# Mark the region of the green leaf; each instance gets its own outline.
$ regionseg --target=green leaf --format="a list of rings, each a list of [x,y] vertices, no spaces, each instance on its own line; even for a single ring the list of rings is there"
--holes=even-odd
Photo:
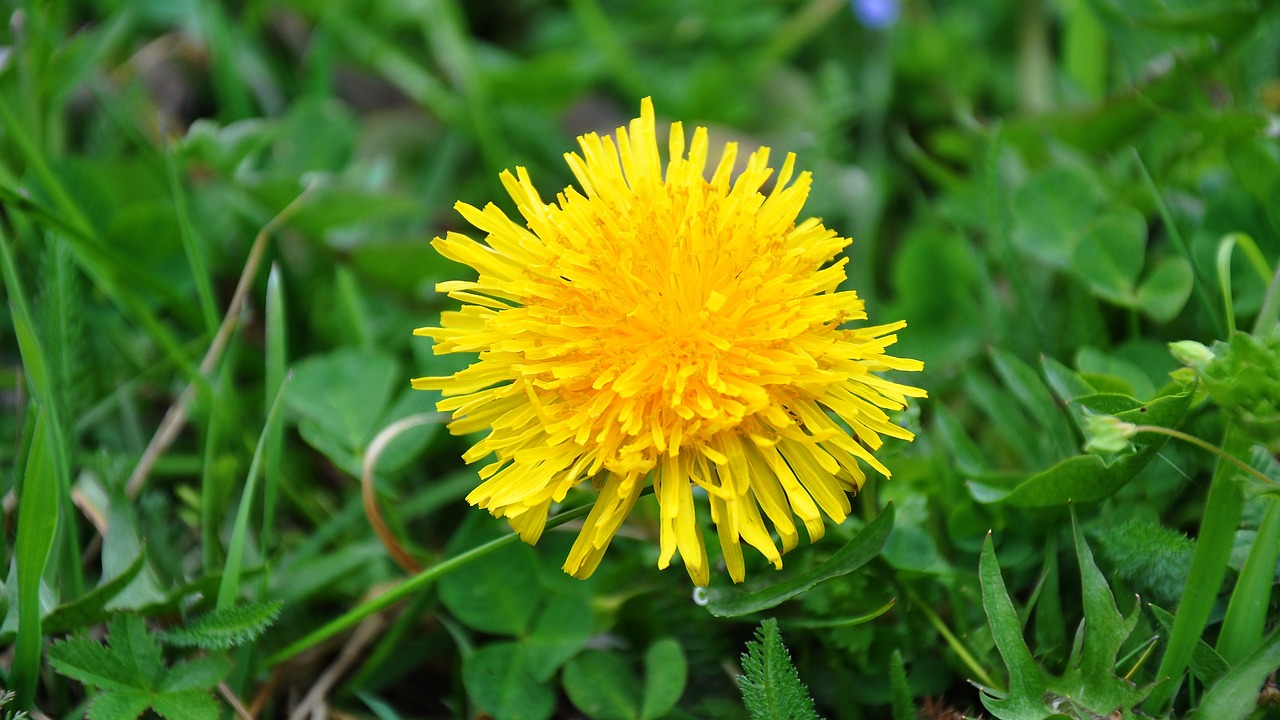
[[[87,717],[91,720],[132,720],[140,716],[145,710],[151,706],[152,698],[148,692],[134,688],[124,688],[102,693],[91,703]]]
[[[640,685],[632,671],[614,653],[598,650],[589,650],[573,658],[565,667],[563,678],[564,688],[574,706],[587,716],[601,720],[630,720],[637,717],[640,712],[641,695]]]
[[[684,691],[687,680],[687,665],[681,645],[675,639],[668,638],[657,641],[650,646],[645,655],[645,676],[639,718],[643,720],[655,720],[664,716],[677,704]]]
[[[219,705],[208,692],[196,690],[187,690],[178,692],[159,695],[154,698],[152,708],[156,713],[169,720],[218,720],[221,711]]]
[[[1099,715],[1107,715],[1118,709],[1131,709],[1149,694],[1140,690],[1132,683],[1114,674],[1116,659],[1122,646],[1136,626],[1139,608],[1136,604],[1129,618],[1124,618],[1117,608],[1113,593],[1094,561],[1092,553],[1079,527],[1072,508],[1074,542],[1081,572],[1084,619],[1078,654],[1074,652],[1066,673],[1051,683],[1051,689],[1075,704]]]
[[[548,681],[565,662],[583,649],[590,638],[593,630],[593,613],[590,603],[581,597],[566,595],[554,595],[542,611],[525,643],[525,656],[529,663],[529,673],[539,681]]]
[[[1075,249],[1072,258],[1072,266],[1075,273],[1082,278],[1095,294],[1111,302],[1129,307],[1136,305],[1136,285],[1144,263],[1147,230],[1146,221],[1142,214],[1130,207],[1101,216],[1089,228]]]
[[[1022,624],[1008,594],[995,553],[990,533],[983,546],[980,562],[980,578],[984,609],[998,650],[1010,673],[1010,688],[1006,697],[997,697],[988,690],[979,695],[982,703],[991,713],[1002,720],[1043,720],[1054,714],[1046,710],[1043,699],[1048,688],[1048,678],[1033,658],[1022,634]]]
[[[146,557],[144,552],[140,552],[133,561],[123,570],[87,594],[75,601],[61,605],[44,618],[44,631],[48,634],[64,633],[76,628],[85,628],[103,622],[108,616],[107,605],[132,583],[146,565]]]
[[[1081,228],[1086,227],[1098,208],[1099,196],[1095,179],[1086,171],[1071,166],[1063,166],[1050,169],[1031,179],[1018,190],[1013,201],[1014,214],[1017,219],[1012,235],[1014,242],[1024,250],[1057,267],[1065,268],[1070,265],[1076,246],[1080,241]]]
[[[904,662],[901,652],[895,648],[891,656],[889,672],[892,701],[893,720],[916,720],[917,716]]]
[[[747,710],[753,720],[817,720],[818,716],[807,688],[802,682],[779,633],[776,620],[769,617],[757,629],[755,641],[747,643],[747,652],[742,655],[743,676],[739,677],[739,684]]]
[[[1275,571],[1280,553],[1280,498],[1268,497],[1255,500],[1265,506],[1263,518],[1231,597],[1216,648],[1228,662],[1238,662],[1261,642],[1275,580]]]
[[[1067,422],[1049,390],[1033,368],[1011,353],[1001,350],[993,350],[991,355],[994,366],[1004,385],[1038,424],[1041,436],[1050,441],[1057,460],[1074,454],[1070,443],[1071,433]]]
[[[466,658],[463,665],[463,682],[468,694],[479,708],[498,720],[544,720],[553,714],[555,698],[550,686],[533,678],[528,672],[523,647],[515,643],[501,642],[485,646]]]
[[[805,593],[826,580],[845,575],[861,567],[878,555],[893,528],[894,506],[890,502],[876,519],[869,524],[855,537],[826,561],[817,567],[789,580],[752,592],[741,592],[726,588],[709,588],[707,594],[707,609],[714,615],[720,617],[735,617],[768,609]]]
[[[1042,472],[1032,475],[1010,487],[975,481],[969,483],[970,492],[980,503],[1005,503],[1018,507],[1039,507],[1062,506],[1069,502],[1092,502],[1108,497],[1126,484],[1151,461],[1168,440],[1166,435],[1145,433],[1135,436],[1136,452],[1122,456],[1109,463],[1097,455],[1078,455],[1062,461]],[[1094,413],[1113,415],[1125,422],[1175,428],[1189,409],[1191,394],[1189,390],[1157,398],[1146,404],[1126,396],[1109,394],[1090,395],[1075,399],[1083,408]]]
[[[59,518],[58,455],[56,433],[48,409],[38,413],[29,452],[23,486],[19,497],[15,551],[15,561],[17,568],[18,624],[12,669],[12,682],[19,706],[28,707],[33,698],[39,673],[40,657],[43,642],[40,584],[53,544]]]
[[[108,501],[107,530],[103,540],[102,559],[104,575],[115,577],[122,575],[139,556],[145,554],[140,537],[140,532],[135,503],[126,496],[122,488],[117,487],[111,493]],[[164,594],[154,573],[144,560],[144,565],[131,582],[106,604],[107,610],[140,610],[146,606],[162,601]]]
[[[394,388],[402,382],[396,360],[383,352],[347,347],[328,353],[310,356],[296,363],[285,397],[286,406],[317,433],[330,436],[349,452],[356,453],[362,450],[377,430],[376,424],[383,414]]]
[[[49,651],[49,664],[59,673],[85,684],[106,689],[125,689],[138,687],[140,683],[137,674],[123,664],[112,651],[100,643],[84,638],[70,638],[53,644]]]
[[[518,544],[504,549],[470,563],[456,572],[441,578],[438,586],[441,602],[460,622],[475,630],[498,635],[520,635],[527,629],[537,607],[530,589],[538,587],[533,550],[528,545]],[[476,515],[472,525],[464,528],[451,542],[452,546],[462,548],[478,546],[483,533],[474,530],[486,517]]]
[[[1206,686],[1210,686],[1230,671],[1231,667],[1229,663],[1209,645],[1200,639],[1194,648],[1189,665],[1193,674]],[[1171,633],[1174,623],[1174,616],[1157,605],[1149,604],[1148,606],[1166,636]]]
[[[193,690],[206,690],[214,687],[230,673],[232,666],[230,660],[221,655],[206,655],[175,664],[165,676],[157,689],[164,694],[185,694]]]
[[[1144,279],[1137,289],[1138,306],[1149,316],[1159,322],[1170,322],[1180,314],[1192,292],[1194,283],[1194,273],[1189,261],[1179,256],[1167,256],[1162,258]]]
[[[164,671],[164,664],[160,644],[147,630],[145,618],[130,613],[115,616],[108,624],[108,641],[112,653],[137,679],[136,686],[154,688],[160,680]]]
[[[1280,668],[1280,626],[1266,638],[1262,644],[1219,680],[1209,689],[1195,715],[1199,720],[1243,720],[1258,704],[1259,692],[1268,675]]]
[[[184,628],[164,633],[162,637],[166,643],[183,647],[197,647],[207,650],[224,650],[253,641],[277,619],[282,602],[277,601],[249,602],[213,611],[187,623]]]

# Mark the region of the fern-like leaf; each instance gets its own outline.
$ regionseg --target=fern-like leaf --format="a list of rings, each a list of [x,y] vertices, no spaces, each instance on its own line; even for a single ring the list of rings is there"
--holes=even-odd
[[[184,647],[196,647],[206,650],[225,650],[255,640],[278,616],[281,605],[278,601],[241,604],[208,613],[188,623],[185,628],[164,633],[163,638],[169,644]]]
[[[740,687],[746,708],[753,720],[818,720],[813,701],[802,682],[778,631],[776,620],[768,618],[756,632],[756,641],[747,643],[748,652],[742,655],[742,664],[745,674],[740,680]]]

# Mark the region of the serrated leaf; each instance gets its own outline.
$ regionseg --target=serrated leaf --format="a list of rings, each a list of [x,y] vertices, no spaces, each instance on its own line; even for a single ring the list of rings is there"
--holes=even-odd
[[[980,696],[983,706],[1000,720],[1043,720],[1053,714],[1045,709],[1043,699],[1048,687],[1048,678],[1033,658],[1022,634],[1022,624],[1006,589],[990,535],[984,541],[980,562],[980,579],[984,608],[995,644],[1010,674],[1010,686],[1008,694],[1003,699],[984,692]]]
[[[230,660],[221,655],[206,655],[175,664],[167,673],[157,689],[166,694],[181,693],[192,690],[206,690],[213,687],[230,673],[232,666]]]
[[[891,655],[889,672],[892,703],[893,720],[916,720],[917,716],[915,710],[904,662],[900,651],[895,649]]]
[[[745,706],[753,720],[817,720],[818,716],[807,688],[802,682],[779,633],[776,620],[770,617],[757,629],[756,640],[747,643],[747,652],[742,655],[743,676],[738,679]]]
[[[1138,619],[1138,606],[1127,619],[1119,612],[1111,589],[1094,561],[1092,553],[1079,527],[1073,508],[1072,513],[1074,543],[1081,573],[1083,604],[1085,618],[1079,654],[1073,658],[1062,678],[1052,681],[1051,690],[1098,715],[1107,715],[1118,709],[1132,708],[1149,694],[1140,690],[1132,683],[1115,675],[1115,662],[1123,643],[1132,633]]]
[[[133,720],[141,715],[145,710],[151,706],[151,695],[147,692],[133,687],[104,692],[94,699],[90,705],[87,717],[91,720]]]
[[[768,609],[805,593],[822,582],[847,574],[861,567],[878,555],[893,528],[894,516],[894,505],[890,502],[875,520],[866,526],[847,544],[819,566],[792,579],[752,592],[742,592],[722,587],[708,589],[707,610],[717,617],[735,617]]]
[[[156,713],[169,720],[218,720],[221,710],[218,704],[208,692],[193,690],[188,690],[169,694],[160,695],[154,698],[152,708]]]
[[[684,691],[687,680],[687,665],[681,645],[675,639],[668,638],[657,641],[645,653],[645,674],[640,713],[640,720],[655,720],[666,715],[678,702]]]
[[[49,651],[49,663],[58,673],[76,680],[86,685],[108,689],[125,689],[137,687],[141,684],[137,675],[129,668],[122,664],[112,651],[100,643],[84,638],[70,638],[53,644]]]
[[[167,643],[183,647],[197,647],[207,650],[225,650],[254,640],[275,621],[282,604],[278,601],[245,603],[211,612],[187,623],[184,628],[164,633],[162,637]]]
[[[164,664],[160,645],[156,638],[147,631],[146,620],[141,616],[130,614],[121,614],[112,619],[108,625],[108,642],[113,656],[117,658],[123,667],[136,674],[139,680],[135,685],[148,688],[155,687],[164,671]]]

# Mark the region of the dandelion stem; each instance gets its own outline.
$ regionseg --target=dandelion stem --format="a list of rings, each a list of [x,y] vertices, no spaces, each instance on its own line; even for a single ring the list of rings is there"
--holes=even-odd
[[[905,589],[913,604],[914,608],[920,610],[939,632],[977,679],[990,689],[1002,690],[1001,686],[991,677],[963,643],[949,628],[945,623],[913,589],[906,587]]]
[[[1200,448],[1217,455],[1222,459],[1234,465],[1239,469],[1264,483],[1271,485],[1280,485],[1280,484],[1238,458],[1226,452],[1220,448],[1197,437],[1172,429],[1159,426],[1139,425],[1133,428],[1134,434],[1146,432],[1161,434],[1192,444]]]
[[[481,558],[518,541],[519,535],[513,532],[443,561],[409,578],[385,592],[366,601],[274,654],[267,659],[265,665],[269,667],[279,664],[357,624],[366,618],[426,588],[440,578]],[[553,516],[547,520],[546,528],[550,529],[587,515],[594,502]]]

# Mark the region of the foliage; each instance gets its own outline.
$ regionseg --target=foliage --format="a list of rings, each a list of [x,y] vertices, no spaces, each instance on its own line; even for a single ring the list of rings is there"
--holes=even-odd
[[[90,706],[89,717],[93,720],[122,720],[136,718],[149,708],[169,720],[195,720],[219,717],[219,707],[208,691],[231,671],[231,663],[223,656],[205,656],[181,662],[169,667],[164,664],[161,645],[147,630],[144,617],[129,614],[117,616],[108,624],[107,645],[79,637],[61,641],[50,647],[49,662],[59,673],[102,690]]]
[[[770,619],[763,622],[756,632],[756,640],[747,644],[747,652],[742,655],[743,674],[739,682],[745,705],[753,720],[817,720],[813,702],[806,687],[802,682],[786,648],[783,644],[776,620]]]
[[[222,712],[220,697],[235,697],[264,719],[317,711],[385,717],[749,717],[731,672],[746,642],[789,681],[805,678],[806,712],[834,718],[1137,713],[1152,717],[1262,717],[1274,693],[1280,529],[1277,393],[1280,238],[1280,4],[1272,0],[1078,0],[875,3],[792,0],[700,2],[377,0],[362,3],[16,0],[0,22],[0,481],[6,523],[0,539],[0,644],[11,646],[0,682],[17,693],[0,711],[60,717]],[[805,212],[849,238],[848,280],[876,318],[907,320],[895,349],[924,361],[928,402],[894,418],[918,437],[876,450],[894,476],[862,488],[845,523],[785,554],[780,572],[754,558],[748,586],[693,589],[679,572],[656,571],[662,517],[644,496],[591,581],[573,581],[558,568],[592,488],[572,490],[535,549],[506,538],[504,526],[465,504],[478,472],[461,457],[478,438],[449,436],[433,411],[438,395],[409,389],[409,377],[452,374],[468,358],[435,354],[411,332],[455,308],[433,285],[464,273],[427,243],[464,225],[452,205],[504,198],[498,172],[521,165],[548,193],[575,182],[561,158],[582,131],[611,132],[647,95],[667,120],[711,126],[712,141],[793,151],[814,182]]]

